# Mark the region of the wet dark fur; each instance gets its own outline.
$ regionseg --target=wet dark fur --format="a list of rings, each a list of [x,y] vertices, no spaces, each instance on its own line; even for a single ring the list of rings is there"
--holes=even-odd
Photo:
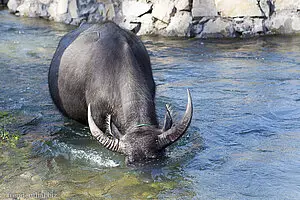
[[[151,124],[157,129],[158,125],[155,110],[155,88],[149,56],[144,46],[138,37],[132,33],[123,29],[111,22],[102,24],[84,25],[64,36],[60,42],[52,60],[49,72],[49,87],[51,96],[55,104],[63,114],[84,124],[87,124],[87,107],[89,103],[91,104],[93,117],[97,125],[105,132],[105,119],[108,114],[112,114],[112,120],[122,134],[126,134],[129,130],[142,123]]]

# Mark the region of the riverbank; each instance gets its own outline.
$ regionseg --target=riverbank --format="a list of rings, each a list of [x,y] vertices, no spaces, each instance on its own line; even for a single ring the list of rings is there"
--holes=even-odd
[[[248,37],[260,35],[275,34],[300,34],[300,0],[236,0],[167,0],[95,0],[9,0],[7,4],[10,11],[16,15],[28,17],[40,17],[68,24],[78,25],[85,21],[93,23],[108,20],[113,20],[118,24],[128,29],[137,29],[139,35],[149,35],[178,36],[202,38],[219,38]]]

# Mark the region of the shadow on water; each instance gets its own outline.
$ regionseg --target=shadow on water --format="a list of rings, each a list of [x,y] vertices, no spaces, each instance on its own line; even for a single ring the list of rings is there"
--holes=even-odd
[[[300,37],[270,37],[246,39],[216,40],[198,40],[190,39],[180,40],[160,38],[142,38],[150,54],[157,88],[156,102],[158,119],[162,122],[166,103],[172,105],[176,121],[182,118],[187,100],[186,89],[190,87],[194,105],[194,115],[190,128],[184,137],[167,149],[165,157],[139,166],[125,166],[124,156],[108,151],[91,138],[87,127],[61,116],[51,101],[47,84],[47,72],[52,57],[60,38],[74,27],[38,19],[19,18],[9,14],[7,10],[0,10],[0,86],[0,131],[1,135],[0,176],[0,198],[42,198],[36,195],[46,195],[50,199],[198,199],[300,199],[300,177],[298,171],[300,151],[299,125],[300,113],[300,72],[299,67]]]

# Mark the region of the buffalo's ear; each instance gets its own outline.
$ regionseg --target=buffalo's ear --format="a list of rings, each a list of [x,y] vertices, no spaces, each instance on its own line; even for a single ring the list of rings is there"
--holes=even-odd
[[[135,26],[132,30],[131,28],[131,32],[134,32],[132,33],[137,34],[139,31],[141,27],[141,22],[130,22],[130,24],[137,24],[137,26]]]
[[[163,133],[164,132],[168,130],[172,127],[173,122],[171,114],[171,109],[169,105],[167,103],[166,105],[166,112],[164,120],[164,124],[162,128]]]
[[[106,122],[106,127],[108,134],[109,134],[115,138],[121,139],[123,135],[121,133],[112,121],[111,116],[112,115],[107,115]]]

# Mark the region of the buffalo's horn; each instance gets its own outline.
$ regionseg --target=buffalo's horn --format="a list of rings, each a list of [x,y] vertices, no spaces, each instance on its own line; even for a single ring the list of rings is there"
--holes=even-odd
[[[168,130],[172,127],[173,122],[171,114],[170,107],[167,103],[166,105],[166,112],[164,120],[164,124],[162,130],[164,132]]]
[[[89,103],[88,108],[88,122],[91,133],[96,139],[98,141],[106,148],[112,151],[121,152],[120,143],[119,139],[114,138],[110,138],[101,131],[97,126],[94,121],[92,117],[91,111],[91,107]]]
[[[189,126],[192,118],[193,112],[193,108],[191,95],[189,90],[187,88],[188,97],[188,101],[185,113],[180,123],[174,126],[168,130],[159,135],[158,136],[158,143],[161,149],[166,147],[170,145],[179,139],[185,132]]]

